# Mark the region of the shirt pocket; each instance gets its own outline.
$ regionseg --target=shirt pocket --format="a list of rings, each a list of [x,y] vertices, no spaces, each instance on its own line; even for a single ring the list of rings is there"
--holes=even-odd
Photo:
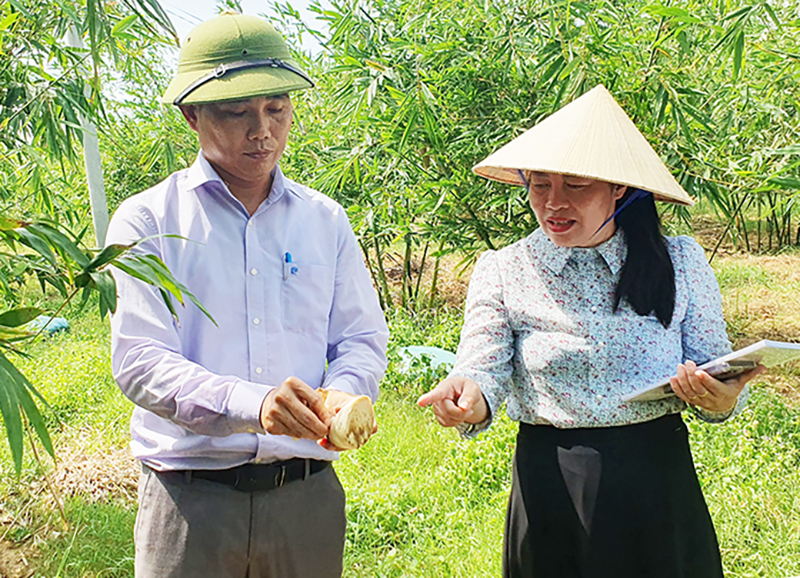
[[[332,302],[334,281],[333,276],[333,268],[329,266],[298,263],[291,263],[287,269],[282,285],[281,301],[282,315],[282,323],[284,330],[294,332],[326,335]]]

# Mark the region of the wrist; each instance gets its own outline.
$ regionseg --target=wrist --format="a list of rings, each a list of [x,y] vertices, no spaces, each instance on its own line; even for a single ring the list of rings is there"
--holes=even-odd
[[[269,409],[272,403],[272,397],[276,390],[277,389],[273,389],[263,398],[259,414],[259,421],[262,428],[266,431],[268,424],[268,415]]]
[[[733,402],[726,408],[715,410],[718,413],[728,413],[732,412],[735,408],[738,402],[738,398],[734,398]]]

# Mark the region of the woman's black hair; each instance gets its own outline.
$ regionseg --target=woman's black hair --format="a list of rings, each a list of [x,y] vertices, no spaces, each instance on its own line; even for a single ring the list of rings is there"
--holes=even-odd
[[[661,228],[660,218],[657,211],[653,195],[648,194],[631,203],[615,217],[615,224],[624,232],[627,248],[627,257],[621,271],[615,294],[614,311],[618,309],[620,302],[624,299],[629,303],[638,315],[645,316],[653,313],[665,328],[669,327],[673,315],[675,303],[675,277],[673,264]],[[616,204],[618,208],[638,190],[630,188]]]

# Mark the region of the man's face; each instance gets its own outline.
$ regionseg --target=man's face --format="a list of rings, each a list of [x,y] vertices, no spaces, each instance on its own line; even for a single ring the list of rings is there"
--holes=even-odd
[[[258,97],[235,102],[181,106],[181,111],[192,129],[196,131],[205,157],[225,181],[231,186],[258,186],[271,183],[270,176],[285,148],[293,116],[293,106],[288,94],[274,97]]]

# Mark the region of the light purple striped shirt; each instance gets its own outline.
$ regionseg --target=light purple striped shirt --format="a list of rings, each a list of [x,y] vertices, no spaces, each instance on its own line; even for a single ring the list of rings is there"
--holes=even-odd
[[[108,243],[126,243],[156,235],[175,234],[187,240],[157,236],[139,245],[141,251],[158,255],[180,281],[201,301],[219,325],[215,326],[193,303],[178,309],[179,322],[174,321],[157,290],[116,270],[119,304],[112,318],[112,363],[114,376],[125,395],[136,404],[131,421],[132,453],[154,470],[223,469],[249,462],[268,462],[295,457],[335,460],[338,454],[322,449],[313,441],[265,434],[259,422],[260,405],[269,391],[293,375],[315,388],[321,386],[378,398],[378,383],[386,367],[387,326],[344,209],[330,198],[287,179],[276,166],[270,195],[251,217],[201,154],[190,168],[176,172],[160,184],[121,203],[109,227]]]

